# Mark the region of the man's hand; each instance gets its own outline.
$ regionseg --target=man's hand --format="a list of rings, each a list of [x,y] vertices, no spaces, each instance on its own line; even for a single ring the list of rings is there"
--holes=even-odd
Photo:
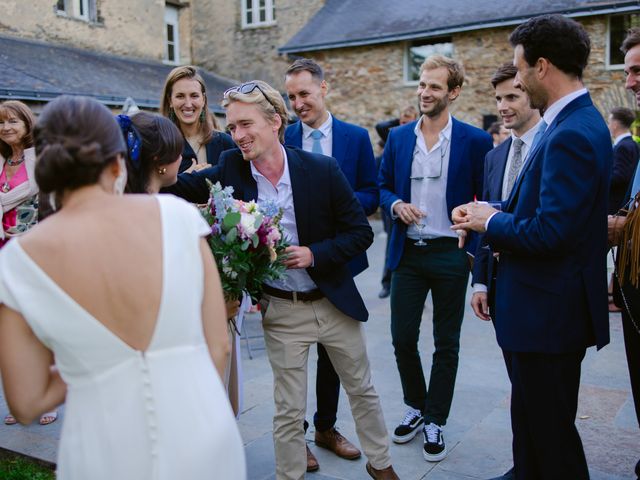
[[[488,301],[488,294],[485,292],[475,292],[472,296],[471,302],[470,304],[476,316],[482,320],[488,321],[492,319],[489,314]]]
[[[423,212],[414,205],[410,203],[398,202],[393,207],[394,212],[397,217],[406,224],[410,225],[414,223],[418,223],[421,218],[426,217],[426,213]]]
[[[608,218],[608,227],[607,231],[608,235],[608,246],[618,246],[620,242],[626,221],[626,217],[622,216],[614,216],[610,215]]]
[[[310,249],[304,246],[289,246],[284,250],[285,255],[284,264],[287,268],[291,269],[308,268],[313,264],[313,255]]]
[[[454,224],[451,228],[455,231],[462,230],[472,230],[482,234],[486,231],[485,226],[487,220],[490,216],[499,211],[489,205],[484,203],[473,202],[456,207],[452,212],[452,220]]]

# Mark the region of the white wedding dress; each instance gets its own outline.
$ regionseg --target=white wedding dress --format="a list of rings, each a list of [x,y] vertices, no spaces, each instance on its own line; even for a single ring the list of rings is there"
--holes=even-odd
[[[36,335],[55,355],[56,364],[68,387],[64,420],[58,454],[57,480],[197,480],[204,479],[245,480],[246,470],[242,441],[222,383],[214,367],[205,342],[201,317],[203,290],[203,269],[198,239],[209,232],[209,228],[194,207],[172,196],[158,195],[162,222],[163,248],[163,287],[159,314],[150,346],[144,353],[131,348],[78,304],[44,273],[15,240],[7,244],[0,253],[0,300],[23,315]]]

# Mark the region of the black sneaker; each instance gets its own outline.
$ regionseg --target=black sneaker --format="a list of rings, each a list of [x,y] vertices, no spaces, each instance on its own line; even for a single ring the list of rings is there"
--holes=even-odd
[[[433,423],[424,426],[423,432],[424,438],[423,454],[425,459],[430,462],[436,462],[444,459],[447,453],[446,446],[444,441],[442,427]]]
[[[401,444],[406,443],[413,439],[418,432],[420,427],[424,423],[424,419],[419,409],[409,408],[406,412],[404,418],[398,427],[393,431],[392,440],[396,443]]]

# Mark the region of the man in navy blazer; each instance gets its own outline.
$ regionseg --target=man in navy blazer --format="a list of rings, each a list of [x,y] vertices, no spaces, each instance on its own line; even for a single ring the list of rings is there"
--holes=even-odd
[[[518,70],[511,62],[498,67],[491,80],[494,89],[498,112],[506,128],[510,130],[510,136],[502,143],[486,154],[485,160],[483,190],[483,200],[491,202],[500,202],[507,199],[520,172],[531,146],[541,118],[538,110],[531,108],[527,94],[513,84]],[[491,313],[495,308],[495,278],[497,259],[482,235],[474,258],[472,282],[473,290],[471,305],[477,317],[483,320],[491,320]],[[498,479],[503,480],[513,480],[516,476],[513,467]],[[507,372],[510,378],[510,367],[505,358]]]
[[[379,192],[376,180],[377,173],[373,152],[368,133],[364,128],[341,121],[328,112],[325,102],[328,89],[322,68],[312,60],[303,58],[297,60],[289,66],[285,74],[285,88],[292,108],[300,120],[288,126],[285,132],[285,144],[300,148],[306,151],[320,153],[335,158],[368,217],[375,212],[379,203]],[[317,411],[314,416],[315,436],[316,445],[326,448],[343,458],[354,459],[360,457],[360,451],[336,430],[336,425],[340,383],[338,377],[323,346],[318,343],[318,358],[316,380]],[[349,262],[349,267],[354,277],[369,267],[365,251]],[[308,449],[308,471],[318,470],[319,465],[313,453]]]
[[[615,107],[611,111],[607,122],[611,135],[614,140],[613,155],[613,163],[610,183],[609,204],[609,214],[613,215],[617,213],[619,209],[623,207],[627,200],[625,197],[637,165],[640,152],[639,146],[633,138],[630,129],[636,117],[634,112],[630,109],[625,107]]]
[[[391,465],[388,437],[378,396],[372,384],[362,323],[368,319],[368,313],[347,265],[349,261],[366,250],[373,240],[373,233],[362,208],[334,158],[282,146],[287,115],[283,100],[278,92],[264,82],[252,81],[226,91],[223,102],[230,132],[239,149],[223,153],[215,175],[222,185],[234,187],[234,197],[245,200],[274,201],[283,209],[282,225],[291,244],[287,249],[285,278],[267,282],[261,302],[266,350],[273,370],[275,411],[273,432],[276,458],[276,480],[298,480],[303,478],[307,468],[303,422],[306,408],[307,362],[310,345],[322,342],[348,395],[362,448],[368,459],[366,470],[374,479],[398,479]]]
[[[449,416],[458,364],[459,341],[469,272],[469,261],[465,252],[457,248],[457,236],[451,229],[450,212],[460,201],[467,202],[482,195],[484,155],[492,148],[491,137],[482,130],[457,120],[449,115],[449,106],[459,95],[464,78],[462,65],[439,54],[426,59],[421,68],[418,95],[422,116],[418,121],[391,129],[386,143],[379,175],[382,208],[389,212],[393,220],[387,265],[393,272],[391,283],[391,332],[405,403],[409,407],[392,437],[395,443],[407,443],[423,428],[423,456],[428,461],[440,461],[447,453],[442,430]],[[434,307],[433,324],[434,352],[428,391],[417,346],[424,304],[430,290]]]
[[[512,387],[511,404],[514,462],[516,479],[567,478],[578,480],[590,478],[581,441],[575,425],[581,364],[587,347],[594,345],[600,348],[609,342],[605,253],[607,248],[607,202],[612,151],[608,129],[581,81],[590,50],[589,36],[579,23],[560,15],[546,15],[531,19],[515,29],[509,38],[514,50],[514,64],[517,68],[516,85],[525,90],[533,107],[544,111],[543,119],[523,169],[501,211],[484,204],[471,203],[457,207],[452,214],[456,227],[483,233],[492,250],[500,253],[496,278],[495,321],[497,339],[510,366]]]
[[[522,168],[541,119],[539,110],[531,108],[527,94],[513,85],[517,70],[511,62],[498,67],[492,78],[491,82],[494,89],[498,112],[506,128],[510,130],[510,136],[502,143],[486,154],[484,167],[483,200],[493,202],[500,202],[507,199]],[[483,237],[481,237],[475,256],[472,274],[473,293],[471,303],[474,312],[481,320],[490,320],[490,312],[494,307],[494,288],[496,259]]]

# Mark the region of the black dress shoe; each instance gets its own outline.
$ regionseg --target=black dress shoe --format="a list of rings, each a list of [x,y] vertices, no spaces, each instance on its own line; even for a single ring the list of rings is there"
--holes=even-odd
[[[640,460],[639,460],[636,465],[635,468],[635,473],[638,479],[640,479]]]
[[[389,297],[390,293],[390,291],[389,287],[383,286],[378,295],[379,298],[381,299]]]

